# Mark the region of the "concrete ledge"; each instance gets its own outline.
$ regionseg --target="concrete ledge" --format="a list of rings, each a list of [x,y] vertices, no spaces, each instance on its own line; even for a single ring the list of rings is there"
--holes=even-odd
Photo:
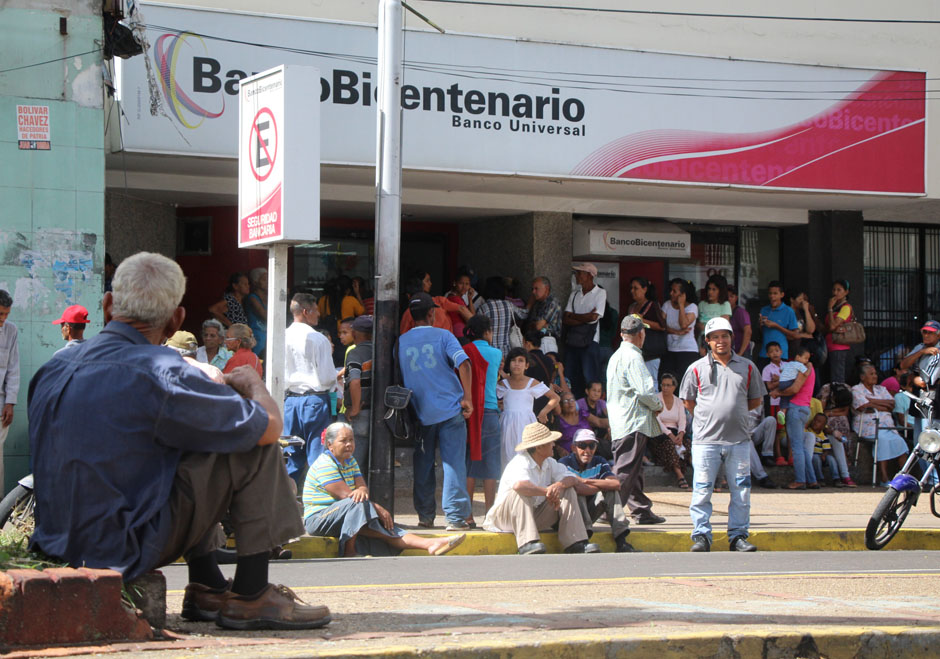
[[[563,639],[539,639],[537,634],[525,640],[475,641],[466,637],[417,648],[413,645],[388,645],[380,649],[343,644],[342,648],[318,648],[316,655],[323,657],[385,657],[390,659],[411,657],[459,659],[475,657],[530,658],[586,659],[616,657],[636,658],[659,657],[667,658],[734,657],[774,657],[778,658],[819,657],[870,659],[896,656],[908,659],[936,657],[936,648],[940,638],[940,628],[894,627],[819,627],[795,633],[725,633],[713,631],[667,635],[639,633],[635,631],[602,631],[568,632]]]
[[[785,531],[753,531],[748,539],[762,551],[865,551],[864,530],[789,530]],[[628,539],[635,548],[645,552],[687,552],[691,545],[690,535],[686,532],[645,529],[631,532]],[[476,531],[469,533],[466,541],[452,552],[453,555],[482,555],[515,554],[517,550],[514,538],[511,534]],[[928,529],[902,529],[885,550],[940,550],[940,530]],[[339,548],[336,538],[305,537],[289,545],[295,559],[332,558],[338,556]],[[609,533],[597,532],[592,539],[605,552],[614,552],[615,544]],[[555,533],[542,533],[541,537],[550,553],[561,553],[562,549]],[[727,535],[722,532],[714,535],[713,551],[728,551]],[[403,555],[424,555],[420,550],[406,550]],[[420,534],[431,536],[439,536],[451,534]]]
[[[42,571],[32,570],[12,570],[0,573],[0,646],[55,645],[120,640],[148,640],[152,638],[150,625],[122,602],[122,577],[118,572],[107,570],[56,568]]]

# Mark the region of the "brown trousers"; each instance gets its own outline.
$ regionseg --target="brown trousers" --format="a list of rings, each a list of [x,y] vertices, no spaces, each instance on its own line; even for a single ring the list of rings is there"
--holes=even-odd
[[[219,522],[228,510],[234,529],[238,556],[248,556],[263,553],[305,533],[296,502],[293,484],[286,471],[280,446],[276,443],[241,453],[189,453],[183,456],[178,466],[170,499],[172,530],[157,567],[173,562],[180,556],[187,558],[205,555],[221,546],[224,538]]]
[[[614,440],[612,445],[614,458],[613,469],[614,473],[621,482],[621,500],[624,506],[628,507],[634,517],[641,518],[650,514],[652,502],[644,493],[643,458],[648,440],[647,436],[639,432],[635,432],[622,438]]]

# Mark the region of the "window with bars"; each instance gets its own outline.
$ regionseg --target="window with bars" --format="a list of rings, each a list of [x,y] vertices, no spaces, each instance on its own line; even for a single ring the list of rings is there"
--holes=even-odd
[[[866,352],[871,355],[882,355],[882,363],[877,364],[883,368],[891,363],[896,355],[919,342],[919,329],[926,320],[937,317],[940,312],[940,227],[866,223],[864,227],[864,275],[863,300],[866,332]]]

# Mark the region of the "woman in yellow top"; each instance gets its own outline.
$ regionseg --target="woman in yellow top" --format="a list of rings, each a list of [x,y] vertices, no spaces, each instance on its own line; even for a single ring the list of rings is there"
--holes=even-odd
[[[335,315],[338,330],[343,318],[354,318],[365,313],[364,305],[353,294],[352,280],[346,275],[342,275],[327,283],[324,294],[318,301],[318,308],[321,316]]]
[[[834,342],[834,334],[840,326],[854,317],[854,311],[847,299],[849,291],[849,284],[847,280],[835,280],[832,285],[832,296],[828,303],[828,312],[826,316],[826,340],[828,351],[828,360],[830,368],[830,382],[845,382],[846,366],[850,352],[850,346]]]

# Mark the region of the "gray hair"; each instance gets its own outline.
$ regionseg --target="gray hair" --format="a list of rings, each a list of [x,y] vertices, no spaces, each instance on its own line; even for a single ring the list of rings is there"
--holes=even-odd
[[[261,278],[267,274],[267,269],[263,267],[259,267],[251,270],[248,275],[249,280],[253,285],[257,286],[260,282]]]
[[[204,332],[207,328],[212,327],[216,328],[220,335],[224,335],[225,331],[224,325],[216,319],[210,318],[203,322],[201,328]]]
[[[186,279],[179,265],[163,255],[147,252],[139,252],[123,261],[116,271],[112,282],[113,316],[141,322],[153,328],[163,327],[170,319],[182,300],[185,291]]]
[[[352,426],[345,422],[334,422],[328,426],[324,431],[323,438],[327,447],[329,447],[332,443],[340,434],[344,430],[348,430],[353,433],[354,433]]]
[[[11,307],[13,302],[12,298],[9,293],[5,290],[0,289],[0,307]]]
[[[533,281],[541,281],[550,291],[551,289],[551,283],[548,277],[546,276],[536,276]]]
[[[255,346],[257,342],[253,336],[253,332],[249,326],[241,323],[235,323],[230,326],[229,329],[233,334],[233,338],[237,338],[242,346],[251,349]]]
[[[290,305],[290,310],[293,315],[299,315],[302,311],[312,309],[316,304],[316,300],[314,296],[306,293],[298,293],[293,296]]]

